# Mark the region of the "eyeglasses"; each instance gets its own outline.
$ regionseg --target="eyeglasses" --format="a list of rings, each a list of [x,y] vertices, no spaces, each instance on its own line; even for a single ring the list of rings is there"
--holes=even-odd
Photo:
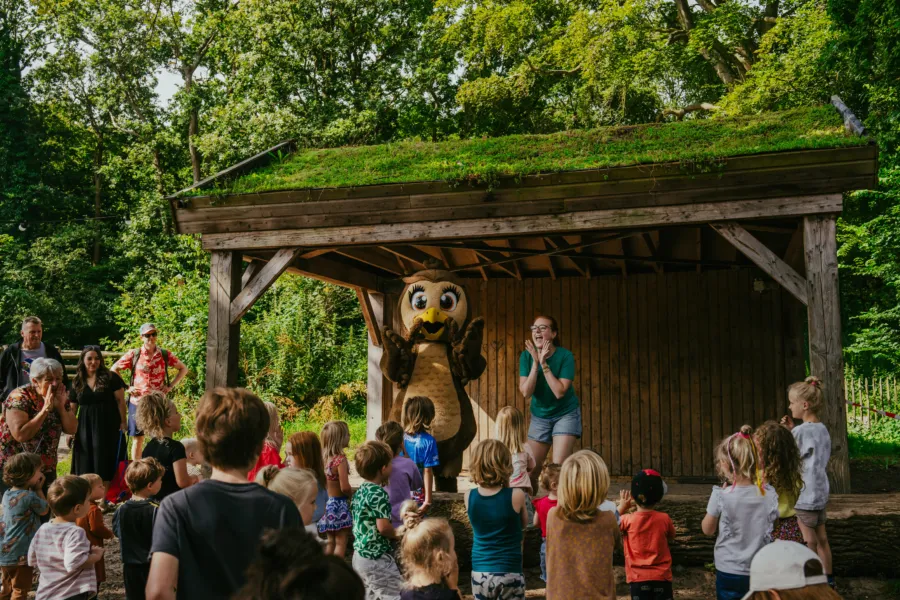
[[[157,336],[157,332],[150,332],[152,333],[145,334],[142,336],[149,339],[150,338],[156,338]]]
[[[534,325],[529,328],[533,332],[540,332],[542,333],[548,330],[552,330],[552,327],[548,325]]]

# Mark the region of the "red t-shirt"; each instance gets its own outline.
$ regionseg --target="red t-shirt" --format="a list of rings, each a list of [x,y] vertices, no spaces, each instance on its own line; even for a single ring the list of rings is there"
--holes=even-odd
[[[626,575],[628,583],[648,581],[672,581],[672,560],[667,539],[675,537],[675,529],[670,517],[664,513],[650,510],[621,515],[620,528],[623,535]]]
[[[539,521],[542,537],[546,539],[547,533],[547,517],[550,510],[558,505],[558,499],[551,499],[549,495],[543,497],[533,500],[533,505],[539,517]]]
[[[276,465],[280,469],[285,467],[278,451],[273,446],[266,442],[256,464],[253,469],[248,473],[248,481],[254,481],[257,473],[264,467],[270,465]]]

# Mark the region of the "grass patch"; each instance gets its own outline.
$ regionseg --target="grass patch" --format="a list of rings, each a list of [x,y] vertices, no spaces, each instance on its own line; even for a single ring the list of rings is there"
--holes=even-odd
[[[779,151],[865,145],[869,140],[845,133],[839,113],[830,105],[751,116],[696,119],[679,122],[565,132],[542,135],[525,135],[448,141],[436,143],[412,141],[370,146],[301,150],[283,160],[258,169],[218,188],[192,191],[189,195],[234,194],[291,189],[343,187],[421,181],[439,181],[493,183],[499,178],[533,174],[669,162],[683,162],[687,170],[710,170],[721,158]]]
[[[878,439],[864,433],[849,432],[848,437],[848,447],[850,459],[888,468],[900,462],[900,440],[890,439]]]
[[[344,417],[343,419],[349,426],[351,438],[350,446],[346,454],[351,461],[354,457],[356,448],[366,441],[366,431],[367,425],[365,417]],[[326,423],[307,419],[304,412],[301,417],[291,422],[282,423],[285,444],[292,434],[301,431],[312,431],[319,435],[323,426]]]

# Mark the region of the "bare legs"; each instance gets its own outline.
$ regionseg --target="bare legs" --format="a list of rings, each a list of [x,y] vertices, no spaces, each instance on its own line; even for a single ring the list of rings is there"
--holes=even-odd
[[[545,460],[551,449],[551,445],[533,440],[529,439],[527,442],[535,458],[535,467],[531,474],[531,480],[535,497],[539,492],[539,477]],[[572,453],[576,439],[576,436],[562,435],[553,436],[552,451],[552,462],[558,464],[562,464]]]
[[[336,532],[327,532],[326,534],[327,540],[325,548],[325,555],[334,555],[343,559],[346,553],[348,542],[350,529],[343,529]]]
[[[140,460],[142,457],[143,440],[143,436],[133,436],[132,451],[132,460]]]
[[[810,549],[817,554],[822,562],[826,574],[832,575],[832,555],[824,524],[820,524],[814,529],[807,527],[798,521],[799,526],[805,542]]]

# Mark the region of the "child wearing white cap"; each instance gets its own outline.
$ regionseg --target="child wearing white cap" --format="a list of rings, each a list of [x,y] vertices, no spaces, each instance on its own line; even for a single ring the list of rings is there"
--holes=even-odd
[[[742,600],[840,600],[841,596],[830,587],[822,563],[817,554],[805,546],[796,542],[779,540],[765,546],[757,552],[751,563],[750,582],[750,590]]]

